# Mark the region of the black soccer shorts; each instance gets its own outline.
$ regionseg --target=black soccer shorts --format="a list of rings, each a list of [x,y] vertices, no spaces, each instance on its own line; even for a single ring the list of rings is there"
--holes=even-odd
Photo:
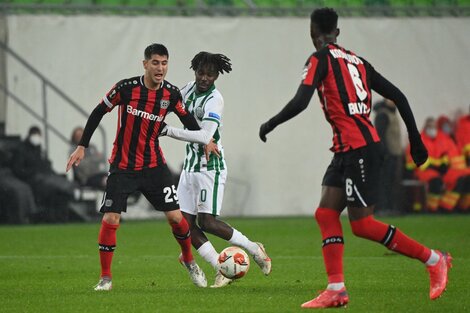
[[[136,171],[128,171],[112,170],[108,178],[106,189],[101,206],[100,213],[111,212],[117,213],[126,212],[127,208],[127,199],[129,195],[139,190],[153,206],[157,211],[170,211],[179,209],[178,199],[174,182],[173,177],[167,165],[163,164],[153,168]]]
[[[380,185],[380,179],[381,171],[384,159],[383,143],[377,142],[357,149],[342,153],[336,153],[327,169],[322,181],[322,185],[342,188],[344,189],[348,207],[367,207],[376,204]]]

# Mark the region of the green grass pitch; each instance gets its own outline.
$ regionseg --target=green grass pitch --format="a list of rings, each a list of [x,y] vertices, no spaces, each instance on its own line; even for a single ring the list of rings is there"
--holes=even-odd
[[[300,308],[300,304],[310,299],[327,284],[321,254],[321,240],[317,226],[312,217],[293,218],[228,219],[228,222],[253,239],[264,243],[273,261],[273,273],[265,278],[253,261],[247,276],[225,288],[217,289],[195,287],[177,260],[179,248],[171,235],[169,226],[164,221],[124,222],[118,231],[118,242],[113,265],[113,290],[109,292],[95,292],[91,289],[99,277],[99,262],[96,243],[99,224],[44,225],[34,226],[0,226],[0,312],[204,312],[306,312]],[[428,297],[429,285],[427,272],[421,263],[392,253],[378,244],[354,237],[346,220],[342,220],[345,236],[345,274],[350,300],[347,312],[470,312],[470,215],[449,216],[414,216],[380,219],[395,225],[414,238],[430,246],[450,251],[454,257],[454,267],[451,271],[447,291],[440,299],[431,302]],[[215,272],[197,257],[211,284]],[[218,251],[228,246],[225,242],[212,238]]]

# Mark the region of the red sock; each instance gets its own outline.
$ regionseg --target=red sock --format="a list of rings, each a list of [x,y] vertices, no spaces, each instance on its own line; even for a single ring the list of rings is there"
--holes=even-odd
[[[322,251],[326,270],[328,277],[328,283],[335,283],[344,282],[343,265],[343,257],[344,245],[343,234],[341,224],[339,219],[340,213],[332,209],[324,208],[321,207],[316,210],[315,215],[316,220],[320,228],[323,242],[322,247]]]
[[[352,232],[357,236],[382,243],[384,245],[389,249],[397,252],[408,257],[418,259],[424,263],[428,260],[431,254],[431,250],[406,235],[392,225],[388,225],[374,219],[375,218],[371,215],[355,221],[351,221]]]
[[[179,223],[170,223],[174,237],[175,237],[181,247],[182,254],[184,263],[189,263],[193,261],[193,257],[191,249],[191,240],[189,226],[184,216]]]
[[[116,245],[116,232],[120,224],[115,225],[106,223],[104,220],[102,223],[99,234],[98,240],[99,246],[99,250],[101,266],[101,277],[107,276],[111,278],[111,267],[112,259]]]

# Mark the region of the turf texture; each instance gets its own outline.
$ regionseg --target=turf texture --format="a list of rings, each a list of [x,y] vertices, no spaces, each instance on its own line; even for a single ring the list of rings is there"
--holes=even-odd
[[[113,266],[113,290],[109,292],[95,292],[92,288],[99,278],[99,261],[96,242],[99,224],[42,225],[28,226],[0,226],[0,312],[199,312],[305,312],[310,310],[300,309],[300,304],[314,297],[327,283],[321,255],[321,240],[317,226],[312,217],[228,219],[226,220],[253,240],[263,242],[273,261],[273,273],[266,278],[252,261],[248,275],[225,288],[217,289],[195,287],[178,261],[179,248],[165,221],[123,222],[118,232],[118,239]],[[469,299],[470,275],[470,215],[429,216],[417,215],[404,217],[379,218],[383,221],[394,224],[407,234],[430,247],[450,251],[454,258],[454,266],[450,273],[447,291],[440,299],[430,302],[428,274],[420,262],[392,253],[380,245],[353,236],[346,219],[342,221],[345,234],[345,273],[350,302],[346,310],[350,312],[461,312],[470,311]],[[197,256],[197,259],[212,284],[215,272]],[[210,236],[219,251],[229,245],[223,241]]]

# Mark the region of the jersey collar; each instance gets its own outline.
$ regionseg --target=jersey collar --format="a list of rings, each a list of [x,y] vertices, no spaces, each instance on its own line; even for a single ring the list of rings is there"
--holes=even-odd
[[[213,84],[208,90],[202,93],[198,93],[197,90],[197,86],[196,88],[195,86],[195,91],[194,93],[197,98],[205,96],[211,93],[212,93],[212,92],[215,88],[215,84]],[[196,86],[196,82],[195,85]]]

